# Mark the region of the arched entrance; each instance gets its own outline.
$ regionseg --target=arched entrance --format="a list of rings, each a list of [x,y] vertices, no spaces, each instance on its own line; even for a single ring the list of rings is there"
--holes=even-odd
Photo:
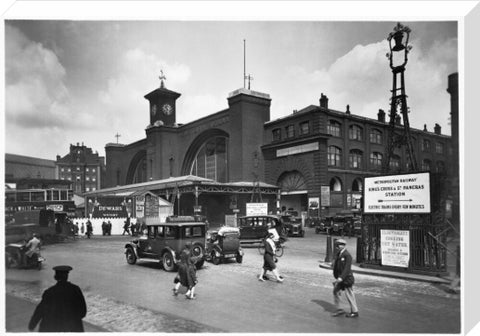
[[[281,188],[281,194],[280,207],[281,211],[296,211],[298,216],[300,216],[301,212],[307,210],[307,193],[307,184],[303,175],[298,171],[294,170],[294,171],[285,172],[281,174],[276,184]]]

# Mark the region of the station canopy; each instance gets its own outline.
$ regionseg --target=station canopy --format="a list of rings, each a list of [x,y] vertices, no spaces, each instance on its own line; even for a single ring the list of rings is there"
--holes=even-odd
[[[200,192],[215,193],[240,193],[250,194],[254,192],[259,192],[264,195],[271,194],[277,195],[279,187],[262,182],[239,182],[221,183],[213,180],[192,175],[185,175],[187,176],[171,177],[167,179],[151,181],[114,187],[96,190],[84,194],[86,198],[112,196],[127,197],[131,197],[143,194],[147,192],[151,192],[160,195],[164,195],[168,196],[174,194],[181,193],[179,194]]]

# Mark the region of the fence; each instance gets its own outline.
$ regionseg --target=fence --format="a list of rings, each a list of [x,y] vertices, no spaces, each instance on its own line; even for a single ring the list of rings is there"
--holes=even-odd
[[[93,231],[93,235],[102,235],[102,223],[110,221],[112,225],[111,235],[121,235],[123,232],[123,227],[127,218],[126,217],[120,218],[115,217],[110,218],[107,217],[103,218],[70,218],[74,224],[77,223],[80,231],[79,234],[82,234],[81,229],[83,223],[84,229],[84,234],[86,231],[86,223],[88,219],[92,223]],[[136,224],[136,219],[131,217],[131,223]]]
[[[446,236],[440,234],[445,231],[443,226],[436,224],[431,224],[431,215],[364,215],[362,226],[362,237],[359,241],[359,245],[357,249],[357,262],[361,262],[367,265],[382,265],[380,236],[382,230],[408,230],[410,234],[410,256],[408,268],[404,270],[412,272],[441,273],[447,272],[447,251],[445,247]]]

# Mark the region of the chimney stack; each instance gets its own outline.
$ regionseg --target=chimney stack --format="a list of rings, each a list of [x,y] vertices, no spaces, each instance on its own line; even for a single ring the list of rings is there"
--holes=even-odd
[[[385,122],[385,114],[384,110],[380,109],[379,110],[377,115],[378,121],[383,122]]]
[[[441,126],[437,123],[436,122],[434,129],[434,133],[438,135],[441,135]]]
[[[347,105],[346,108],[346,114],[351,114],[349,105]]]
[[[328,100],[327,96],[322,93],[321,94],[320,103],[320,107],[323,108],[328,109]]]
[[[424,132],[428,132],[427,127],[426,123],[425,125],[424,123],[424,129],[423,130]]]

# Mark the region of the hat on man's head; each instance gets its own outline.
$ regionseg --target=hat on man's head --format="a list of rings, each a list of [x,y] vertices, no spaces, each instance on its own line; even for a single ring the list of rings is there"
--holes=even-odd
[[[73,269],[71,266],[65,265],[61,265],[53,267],[53,270],[57,273],[67,273]]]
[[[335,245],[346,245],[346,241],[343,239],[338,239],[335,241]]]

